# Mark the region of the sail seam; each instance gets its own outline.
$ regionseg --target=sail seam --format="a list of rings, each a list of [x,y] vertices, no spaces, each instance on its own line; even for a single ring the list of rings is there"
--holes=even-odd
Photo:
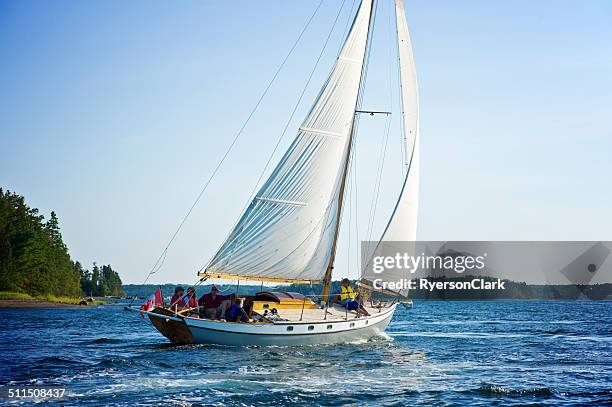
[[[336,138],[343,138],[344,134],[320,129],[303,127],[300,127],[300,131],[308,133],[313,133],[322,135],[326,136],[330,136]]]
[[[300,206],[305,206],[308,204],[305,202],[298,201],[284,200],[278,199],[268,198],[257,196],[256,195],[255,199],[261,201],[279,204],[293,205]]]
[[[344,56],[339,56],[338,59],[340,61],[354,63],[361,63],[361,61],[353,58],[343,57]]]

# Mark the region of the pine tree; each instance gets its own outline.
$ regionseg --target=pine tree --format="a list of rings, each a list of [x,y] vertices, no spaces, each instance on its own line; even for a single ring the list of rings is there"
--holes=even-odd
[[[23,197],[0,188],[0,291],[12,291],[23,292],[33,295],[46,294],[77,296],[86,290],[87,294],[102,295],[108,290],[115,292],[115,281],[118,276],[109,266],[107,289],[102,285],[104,281],[100,269],[94,264],[94,273],[82,269],[80,262],[71,262],[67,247],[63,241],[58,216],[52,211],[49,220],[45,222],[44,218],[37,209],[28,207]]]
[[[95,262],[93,264],[91,283],[92,285],[92,291],[94,296],[104,296],[102,277],[100,268],[99,268]]]

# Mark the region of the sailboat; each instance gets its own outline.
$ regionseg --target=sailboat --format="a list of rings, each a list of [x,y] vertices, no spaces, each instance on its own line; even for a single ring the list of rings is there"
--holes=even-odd
[[[373,22],[374,0],[362,0],[332,69],[319,94],[289,147],[207,266],[197,274],[204,281],[208,279],[241,280],[264,282],[323,284],[322,297],[314,298],[291,292],[262,292],[243,298],[245,309],[253,319],[239,323],[210,319],[175,308],[162,306],[146,311],[134,309],[147,315],[155,328],[175,344],[265,345],[305,345],[339,343],[372,338],[383,333],[394,315],[398,302],[394,300],[363,302],[366,312],[350,311],[331,301],[330,289],[342,214],[342,208],[356,131],[356,116],[363,113],[372,113],[361,109],[361,97]],[[394,207],[380,240],[413,242],[416,238],[419,179],[418,100],[415,67],[403,0],[394,0],[400,84],[401,114],[406,172]],[[359,289],[367,289],[369,283],[365,280]]]

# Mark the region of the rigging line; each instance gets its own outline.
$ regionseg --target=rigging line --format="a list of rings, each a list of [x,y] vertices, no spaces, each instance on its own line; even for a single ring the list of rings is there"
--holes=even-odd
[[[385,122],[381,143],[375,181],[373,191],[369,212],[368,225],[366,232],[367,240],[371,240],[371,236],[373,231],[376,212],[379,194],[382,181],[382,177],[384,165],[384,160],[386,153],[389,135],[391,127],[391,118],[387,115]],[[393,106],[392,101],[391,70],[391,64],[389,64],[389,98],[391,102],[390,104],[389,111],[392,111]],[[381,12],[383,16],[386,9],[383,4],[381,7]],[[387,32],[390,40],[390,24],[388,26]],[[390,23],[390,10],[388,13]]]
[[[363,76],[362,80],[363,86],[360,87],[358,95],[357,109],[355,110],[361,109],[361,104],[363,99],[365,95],[365,91],[367,80],[367,76],[372,45],[374,39],[375,33],[375,24],[378,12],[379,1],[374,0],[374,7],[371,24],[370,25],[371,34],[368,38],[368,41],[366,47],[366,57],[364,61],[363,70]]]
[[[260,183],[268,168],[290,125],[311,81],[323,55],[329,43],[331,37],[339,19],[346,0],[343,0],[322,48],[315,63],[305,84],[291,113],[289,118],[286,123],[281,134],[276,143],[271,154],[270,155],[253,188],[246,203],[241,212],[243,215],[246,210],[252,201]],[[242,216],[240,216],[231,229],[226,238],[228,237],[241,220]],[[201,268],[200,271],[208,267],[213,259],[211,258],[207,265]]]
[[[394,110],[395,102],[393,88],[394,83],[397,84],[396,88],[399,88],[399,63],[395,64],[399,59],[398,55],[396,59],[397,45],[397,41],[393,34],[393,27],[395,26],[396,22],[394,18],[395,12],[395,8],[394,5],[389,8],[388,15],[388,64],[389,68],[388,73],[389,95],[389,102],[390,106],[389,111],[393,112]],[[402,133],[400,127],[400,173],[403,179],[405,170],[404,160],[405,154],[405,147],[402,138]],[[393,120],[389,125],[393,127],[394,123]],[[397,95],[401,98],[401,93]],[[400,121],[403,119],[399,116]]]
[[[371,236],[373,232],[374,223],[374,219],[376,214],[378,201],[379,200],[381,184],[382,184],[382,177],[383,171],[390,131],[390,120],[389,125],[385,127],[386,133],[384,139],[384,149],[381,147],[382,153],[380,157],[380,165],[379,172],[377,175],[378,178],[377,183],[378,184],[374,193],[372,205],[373,205],[373,209],[371,213],[371,225],[368,236],[368,241],[371,241]]]
[[[355,7],[356,0],[353,0],[351,7],[348,14],[347,20],[343,34],[341,37],[341,41],[339,45],[339,48],[337,53],[340,54],[340,50],[341,51],[344,44],[344,43],[343,39],[346,38],[352,20],[354,5]]]
[[[387,134],[387,126],[389,122],[388,118],[386,118],[382,136],[376,169],[376,174],[371,201],[369,212],[368,221],[368,226],[366,230],[366,235],[368,236],[368,240],[371,235],[371,231],[373,220],[373,213],[374,204],[379,183],[381,179],[381,169],[383,157],[383,150],[386,146],[385,145],[385,137]]]
[[[358,206],[358,181],[357,183],[358,168],[356,164],[353,166],[352,160],[356,161],[357,157],[358,138],[356,136],[358,131],[360,118],[358,114],[354,122],[354,134],[351,159],[351,165],[353,169],[353,187],[355,198],[354,196],[355,214],[354,218],[355,220],[355,239],[356,243],[355,245],[357,253],[357,257],[356,261],[357,265],[357,269],[360,270],[359,245]],[[349,182],[351,181],[349,178]]]
[[[395,40],[396,46],[395,46],[397,66],[396,73],[396,78],[399,85],[398,103],[401,115],[399,115],[400,129],[400,142],[402,154],[401,161],[402,173],[402,177],[405,178],[407,169],[409,167],[409,163],[407,162],[406,149],[405,145],[406,141],[404,118],[404,109],[402,97],[403,97],[403,88],[401,78],[400,54],[399,37],[399,28],[397,24],[397,9],[394,7],[395,27],[396,31]]]
[[[353,206],[356,206],[356,199],[354,198],[356,186],[354,184],[354,174],[356,170],[355,145],[355,139],[353,143],[353,148],[351,154],[350,162],[350,166],[347,183],[348,183],[348,193],[346,198],[349,211],[348,222],[347,245],[347,276],[348,278],[351,268],[351,237],[353,214]]]
[[[379,199],[386,154],[392,122],[390,118],[385,124],[384,135],[384,144],[381,144],[381,154],[379,157],[377,172],[377,178],[375,181],[374,191],[370,208],[370,214],[368,228],[368,241],[370,241],[373,231],[375,218],[377,210],[377,206]],[[391,62],[392,60],[392,47],[391,14],[391,10],[389,10],[388,15],[389,25],[388,23],[389,49],[389,69],[388,74],[389,94],[390,112],[393,108],[393,102],[392,81],[393,71]]]
[[[354,176],[353,185],[355,200],[355,217],[354,215],[355,221],[355,239],[356,243],[355,245],[357,254],[356,259],[358,272],[360,273],[359,241],[358,206],[358,199],[357,164],[354,167]],[[353,145],[355,161],[357,161],[357,148],[358,144],[356,139]]]
[[[322,5],[324,0],[321,0],[301,31],[298,37],[280,64],[253,108],[230,144],[227,150],[217,165],[208,179],[192,205],[180,223],[177,229],[149,273],[143,284],[147,282],[150,276],[159,270],[165,261],[165,257],[170,246],[182,228],[187,219],[197,204],[222,165],[253,116],[257,110],[289,58],[293,53],[304,34],[318,12]]]
[[[350,165],[351,165],[351,169],[349,181],[350,191],[350,210],[355,213],[352,217],[354,218],[355,249],[357,253],[357,274],[360,275],[358,255],[359,257],[359,240],[358,217],[357,172],[357,137],[355,137],[353,141],[353,148]],[[349,216],[349,233],[348,237],[349,247],[349,259],[348,270],[350,273],[350,257],[351,235],[351,216]],[[357,129],[358,127],[358,123],[356,123]]]
[[[352,216],[354,201],[352,198],[353,194],[353,183],[354,163],[355,162],[351,161],[350,166],[348,182],[348,200],[347,204],[349,212],[348,216],[348,220],[347,245],[347,276],[350,272],[351,258],[351,234],[352,220]]]
[[[351,156],[349,164],[349,169],[347,183],[348,184],[347,189],[348,192],[346,198],[345,198],[349,213],[348,214],[348,220],[347,245],[347,277],[351,278],[350,277],[351,263],[351,244],[352,242],[351,237],[353,214],[353,206],[355,205],[354,192],[354,175],[356,164],[354,161],[355,151],[355,144],[353,141],[353,148],[351,152]]]
[[[368,70],[372,44],[374,38],[375,30],[374,30],[378,7],[379,2],[375,0],[374,9],[370,26],[371,32],[368,38],[368,42],[366,45],[366,55],[363,67],[363,76],[362,81],[364,86],[360,87],[358,94],[357,109],[361,109],[361,105],[365,92],[365,82],[366,84]],[[357,206],[358,198],[357,177],[358,173],[355,165],[355,179],[354,183],[355,191],[355,230],[357,245],[357,266],[358,270],[361,270],[361,259],[359,253],[359,238],[358,215],[358,204]],[[356,135],[358,131],[361,115],[355,115],[354,122],[354,130],[352,136],[356,136],[353,139],[353,153],[356,157],[357,145],[357,139]]]
[[[393,98],[393,61],[393,49],[392,18],[392,11],[390,6],[388,13],[388,22],[387,26],[388,38],[388,64],[389,68],[388,73],[389,95],[389,111],[393,113],[393,105],[394,107]]]
[[[382,139],[380,144],[380,148],[376,165],[376,173],[374,181],[375,181],[373,186],[370,205],[369,207],[368,218],[367,216],[368,221],[366,231],[366,236],[370,236],[371,234],[372,212],[374,204],[375,196],[379,180],[380,168],[380,162],[382,158],[382,153],[384,145],[384,136],[386,132],[387,121],[385,119],[385,126],[382,135]]]

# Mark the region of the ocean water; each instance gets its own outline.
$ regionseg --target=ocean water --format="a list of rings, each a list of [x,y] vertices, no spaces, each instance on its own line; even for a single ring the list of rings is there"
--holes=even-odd
[[[56,385],[69,387],[70,397],[56,403],[60,405],[239,405],[453,405],[612,405],[612,302],[531,302],[509,301],[483,302],[424,302],[416,302],[413,309],[398,309],[386,336],[367,342],[341,345],[291,348],[271,347],[172,346],[145,321],[116,305],[82,309],[0,309],[0,338],[2,345],[0,356],[0,385]]]

